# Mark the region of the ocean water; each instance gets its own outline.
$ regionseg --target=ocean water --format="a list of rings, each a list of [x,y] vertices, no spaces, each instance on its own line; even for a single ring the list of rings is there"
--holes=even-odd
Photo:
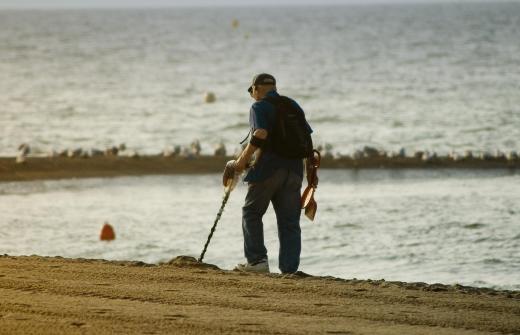
[[[316,143],[331,143],[337,152],[349,153],[368,144],[389,150],[430,150],[445,153],[451,150],[519,150],[520,122],[520,3],[489,3],[485,4],[447,4],[347,6],[341,7],[152,9],[0,11],[0,155],[13,155],[20,143],[27,142],[37,151],[46,152],[52,149],[103,147],[123,142],[142,153],[156,153],[170,145],[186,145],[196,138],[201,140],[203,152],[211,153],[216,142],[223,141],[232,153],[247,132],[249,107],[252,102],[246,91],[253,74],[265,71],[277,76],[280,93],[294,97],[303,106],[314,129]],[[217,102],[209,105],[202,101],[206,90],[216,93]],[[239,27],[232,28],[233,19],[239,20]]]
[[[0,156],[14,155],[19,143],[28,142],[36,153],[69,148],[100,148],[121,143],[144,154],[158,153],[169,145],[188,145],[193,139],[201,140],[203,153],[212,153],[213,145],[222,140],[232,153],[247,133],[250,98],[246,90],[254,73],[269,72],[276,76],[280,93],[294,97],[302,105],[314,130],[315,143],[332,143],[335,152],[348,153],[368,145],[390,150],[472,151],[520,150],[520,3],[383,5],[330,7],[64,10],[0,10]],[[302,270],[317,275],[411,281],[452,283],[520,290],[520,181],[518,173],[505,170],[481,171],[374,171],[322,171],[318,193],[319,210],[316,222],[302,221],[303,237]],[[177,176],[0,183],[0,253],[53,255],[160,262],[178,255],[199,255],[223,196],[218,175]],[[245,189],[242,185],[234,192],[205,259],[227,270],[243,260],[240,215]],[[266,214],[266,237],[272,269],[277,269],[277,239],[273,212]],[[116,226],[117,241],[103,244],[97,238],[104,220]],[[212,104],[203,103],[206,91],[214,92],[218,100]]]
[[[315,223],[301,217],[303,247],[300,270],[316,275],[331,275],[346,278],[380,279],[406,281],[437,282],[520,290],[520,173],[511,171],[397,170],[337,171],[323,170],[316,198],[319,207]],[[165,261],[179,255],[199,256],[221,203],[223,192],[218,174],[193,176],[162,176],[0,183],[0,252],[12,255],[52,255],[120,260],[140,260],[153,263]],[[205,261],[229,270],[243,260],[241,221],[241,209],[247,187],[240,184],[232,194],[205,256]],[[270,207],[264,219],[265,237],[272,271],[277,271],[278,243],[274,211]],[[99,233],[105,220],[113,225],[117,234],[114,242],[99,242]]]

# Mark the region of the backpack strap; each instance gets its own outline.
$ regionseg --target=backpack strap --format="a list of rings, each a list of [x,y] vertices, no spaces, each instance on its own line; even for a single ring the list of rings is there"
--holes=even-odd
[[[262,99],[263,100],[270,103],[275,107],[276,115],[276,121],[279,127],[282,132],[282,136],[284,137],[286,136],[285,132],[284,119],[282,113],[285,110],[289,108],[293,108],[291,103],[293,103],[291,99],[285,96],[267,96]]]

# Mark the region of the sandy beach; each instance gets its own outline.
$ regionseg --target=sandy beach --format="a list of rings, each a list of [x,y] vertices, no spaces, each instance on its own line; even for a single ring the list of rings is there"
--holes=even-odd
[[[0,260],[0,333],[5,334],[205,334],[236,334],[240,333],[265,334],[520,334],[520,292],[501,291],[435,284],[348,280],[326,277],[314,277],[303,274],[286,276],[273,274],[261,275],[221,270],[215,266],[196,263],[193,259],[178,257],[165,264],[153,265],[140,262],[122,262],[98,260],[53,258],[36,256],[18,257],[3,255]]]
[[[100,156],[88,158],[75,158],[57,157],[53,158],[39,157],[27,157],[25,163],[19,164],[14,157],[0,157],[0,182],[11,181],[22,181],[50,179],[105,177],[141,175],[195,174],[208,173],[218,173],[222,171],[225,163],[234,157],[210,156],[203,155],[190,158],[182,157],[167,157],[150,155],[133,158],[121,156]],[[336,158],[323,157],[321,167],[327,169],[378,169],[382,168],[397,169],[420,169],[443,168],[470,169],[515,169],[520,168],[520,160],[509,161],[504,158],[485,160],[474,158],[455,161],[447,157],[440,157],[434,160],[428,161],[413,157],[370,157],[355,159],[350,157]]]

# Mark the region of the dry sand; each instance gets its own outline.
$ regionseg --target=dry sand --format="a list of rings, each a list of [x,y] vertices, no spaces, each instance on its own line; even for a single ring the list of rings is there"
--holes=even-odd
[[[396,283],[380,281],[344,280],[320,277],[268,275],[259,275],[220,270],[213,266],[201,264],[180,256],[167,264],[151,265],[138,262],[119,262],[96,260],[32,257],[13,257],[0,255],[0,334],[233,334],[237,333],[264,334],[490,334],[498,333],[520,334],[520,292],[498,291],[457,286]]]
[[[75,158],[57,157],[53,158],[37,157],[27,157],[26,162],[21,164],[16,163],[15,157],[0,157],[0,181],[23,181],[43,179],[53,179],[125,176],[131,175],[172,174],[186,174],[217,173],[222,171],[226,161],[233,157],[200,156],[192,158],[178,157],[164,157],[155,155],[133,158],[121,156],[98,156],[90,158]],[[393,169],[414,168],[448,168],[481,169],[499,168],[516,169],[520,168],[520,160],[509,161],[504,158],[483,160],[475,158],[454,161],[446,157],[442,157],[426,162],[420,159],[409,157],[401,158],[397,157],[393,158],[381,157],[354,159],[347,157],[335,159],[324,157],[322,163],[321,168],[338,169],[389,168]]]

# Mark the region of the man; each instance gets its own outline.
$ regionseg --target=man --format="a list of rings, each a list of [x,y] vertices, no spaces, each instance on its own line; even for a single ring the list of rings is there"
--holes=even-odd
[[[238,173],[244,171],[255,153],[255,161],[252,167],[248,171],[244,181],[248,182],[248,190],[243,208],[242,224],[244,240],[244,251],[247,263],[237,265],[236,270],[256,272],[269,272],[267,253],[264,243],[263,224],[262,219],[271,201],[276,214],[280,247],[279,252],[279,268],[282,273],[293,273],[297,271],[299,265],[301,248],[301,238],[300,221],[301,205],[300,194],[303,176],[303,162],[301,158],[286,158],[274,152],[273,132],[276,128],[278,110],[272,102],[280,98],[276,88],[276,79],[271,75],[263,73],[254,77],[251,85],[248,90],[251,96],[255,101],[250,110],[250,125],[252,133],[251,139],[234,164],[234,170]],[[303,111],[293,99],[287,99],[294,109],[300,112],[303,118],[303,125],[309,138],[312,130],[305,120]]]

